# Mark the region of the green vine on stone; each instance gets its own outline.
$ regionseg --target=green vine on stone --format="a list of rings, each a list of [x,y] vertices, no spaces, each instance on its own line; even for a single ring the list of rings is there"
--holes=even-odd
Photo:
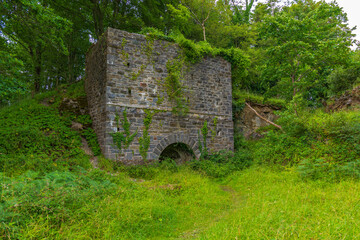
[[[110,133],[113,139],[113,141],[116,147],[121,151],[124,146],[124,149],[128,149],[130,145],[133,141],[138,132],[138,130],[136,130],[136,132],[132,134],[130,132],[131,123],[129,121],[127,117],[127,111],[126,107],[123,111],[123,118],[121,121],[118,113],[116,113],[115,120],[118,131],[120,128],[120,123],[123,130],[122,132],[117,131],[119,132]]]
[[[125,46],[127,42],[127,41],[124,37],[121,42],[120,49],[120,57],[122,60],[124,65],[127,66],[129,57],[129,55],[125,50]]]
[[[213,124],[214,128],[212,129],[211,130],[211,140],[214,140],[215,136],[216,138],[217,129],[218,117],[216,116],[213,120]]]
[[[176,58],[167,62],[166,66],[168,74],[165,80],[164,86],[167,94],[170,101],[174,103],[175,106],[173,106],[172,112],[179,115],[186,115],[189,110],[188,106],[188,102],[184,96],[184,88],[183,83],[184,79],[183,72],[184,62],[182,58]]]
[[[146,67],[146,65],[142,64],[139,71],[136,73],[133,72],[132,75],[131,80],[136,80],[140,74],[142,74]]]
[[[152,122],[152,118],[155,113],[155,111],[151,111],[147,109],[145,109],[144,112],[145,112],[145,116],[143,120],[144,127],[142,137],[139,138],[139,148],[140,154],[145,162],[147,162],[147,154],[150,144],[150,142],[149,129]]]
[[[151,35],[146,35],[146,42],[145,44],[141,44],[141,52],[145,53],[145,54],[147,57],[148,63],[152,63],[152,56],[154,49],[154,37]]]
[[[154,37],[152,37],[149,35],[147,35],[146,38],[146,42],[145,44],[141,44],[141,48],[140,51],[141,53],[146,55],[147,57],[147,64],[154,64],[152,57],[154,49]],[[136,80],[144,71],[147,66],[148,65],[142,64],[138,72],[133,72],[131,75],[131,80]]]
[[[208,154],[207,145],[208,127],[208,123],[205,119],[205,121],[202,127],[198,133],[198,140],[199,150],[201,154],[200,158],[205,158]],[[202,138],[201,140],[200,132],[201,132]]]

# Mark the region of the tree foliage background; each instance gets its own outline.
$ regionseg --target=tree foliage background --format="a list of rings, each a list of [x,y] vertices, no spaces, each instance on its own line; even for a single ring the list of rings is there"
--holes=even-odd
[[[304,0],[295,0],[284,3],[278,0],[269,0],[263,4],[252,0],[112,0],[0,0],[0,102],[8,104],[16,98],[32,93],[49,90],[63,84],[73,83],[84,78],[85,56],[90,45],[101,37],[108,26],[131,32],[140,32],[145,28],[154,28],[166,35],[180,35],[195,42],[205,41],[214,47],[228,49],[240,49],[249,61],[245,70],[233,72],[233,87],[236,89],[283,98],[287,100],[302,99],[315,106],[331,96],[338,95],[358,82],[360,67],[359,51],[350,48],[354,43],[354,35],[348,25],[346,15],[336,2],[328,3],[324,1]]]

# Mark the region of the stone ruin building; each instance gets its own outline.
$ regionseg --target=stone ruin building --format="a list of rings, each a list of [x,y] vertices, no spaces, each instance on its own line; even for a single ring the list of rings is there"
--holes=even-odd
[[[205,57],[201,62],[194,64],[180,64],[182,76],[181,81],[181,96],[177,99],[189,108],[187,114],[180,114],[182,108],[176,113],[177,100],[170,98],[172,83],[169,79],[170,64],[182,63],[182,57],[181,50],[177,44],[161,40],[155,40],[150,37],[109,28],[98,42],[92,46],[87,55],[86,64],[86,79],[85,84],[90,112],[101,149],[105,157],[128,164],[139,164],[144,163],[144,156],[146,161],[157,161],[163,157],[172,157],[178,161],[191,157],[200,158],[202,142],[201,129],[206,121],[208,125],[207,147],[208,151],[233,150],[232,92],[231,85],[231,64],[220,57]],[[123,136],[120,150],[114,139],[114,133],[119,133]],[[140,141],[147,137],[150,140],[147,145]],[[149,121],[144,125],[144,117]],[[125,110],[127,121],[123,118]],[[130,124],[129,128],[125,126],[126,122]],[[128,128],[128,135],[123,132]]]

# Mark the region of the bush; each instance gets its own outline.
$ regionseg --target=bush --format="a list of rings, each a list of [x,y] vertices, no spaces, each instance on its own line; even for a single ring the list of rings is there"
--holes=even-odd
[[[360,154],[360,148],[359,144],[360,138],[360,114],[357,112],[348,112],[326,113],[319,110],[312,113],[303,111],[298,111],[298,116],[287,111],[282,113],[278,123],[283,127],[284,131],[274,130],[267,133],[264,138],[257,142],[252,149],[254,153],[254,158],[257,163],[266,163],[288,165],[294,165],[299,164],[298,169],[302,177],[314,179],[322,178],[337,179],[346,176],[357,176],[357,168],[352,166],[357,166],[356,161],[358,161]]]
[[[194,170],[202,172],[207,175],[211,177],[217,178],[221,178],[226,176],[235,171],[241,170],[248,167],[252,164],[252,156],[249,151],[240,151],[235,153],[229,152],[221,152],[210,154],[204,159],[199,161],[195,160],[189,163],[190,167]]]
[[[80,148],[81,146],[81,139],[79,133],[70,128],[71,122],[67,118],[60,116],[58,110],[39,104],[34,99],[29,101],[0,109],[0,124],[1,128],[0,137],[0,170],[9,174],[19,174],[27,170],[35,170],[43,172],[52,171],[58,169],[72,169],[76,164],[86,168],[90,166],[88,159]]]
[[[133,178],[144,179],[148,180],[152,179],[160,173],[161,169],[156,165],[140,165],[138,166],[132,166],[126,167],[126,171],[129,176],[129,177]]]
[[[82,136],[84,136],[87,141],[88,144],[92,151],[95,157],[101,154],[101,151],[100,146],[97,140],[97,137],[95,131],[91,128],[87,128],[82,131]]]

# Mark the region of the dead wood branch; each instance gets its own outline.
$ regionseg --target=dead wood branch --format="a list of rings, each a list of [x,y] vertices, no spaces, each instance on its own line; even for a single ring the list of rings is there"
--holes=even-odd
[[[276,124],[262,116],[253,108],[246,102],[245,101],[246,106],[247,106],[259,117],[263,120],[272,125],[276,127],[277,128],[279,128],[282,132],[283,130],[281,126]]]

